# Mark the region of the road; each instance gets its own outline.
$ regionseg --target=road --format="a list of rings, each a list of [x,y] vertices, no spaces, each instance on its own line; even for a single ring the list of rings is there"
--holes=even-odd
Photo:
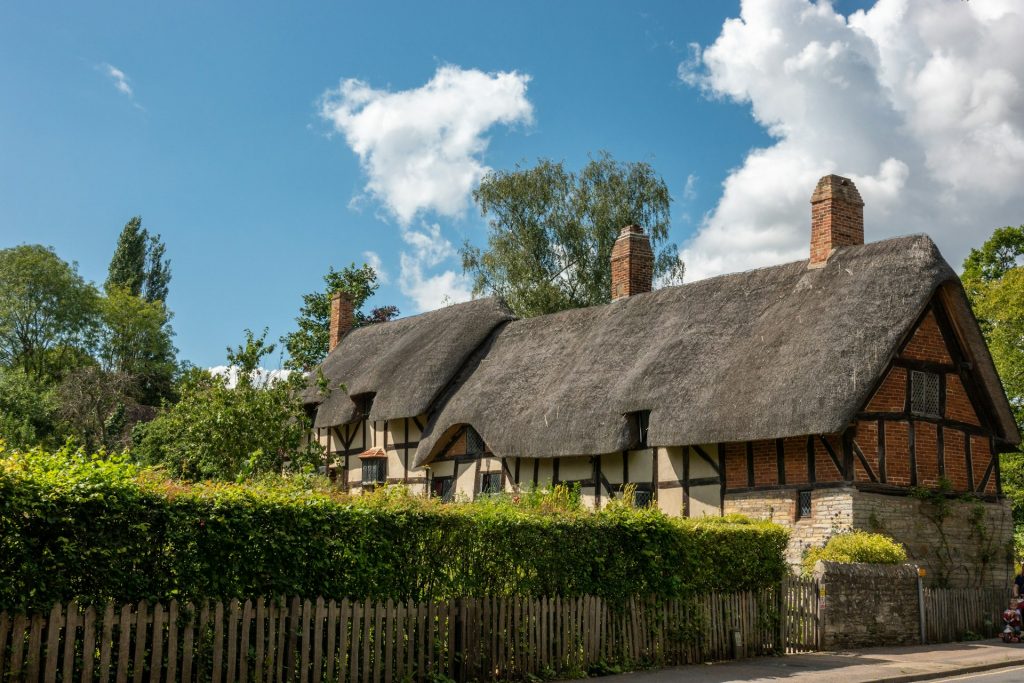
[[[1024,681],[1024,666],[1017,666],[953,677],[936,679],[932,679],[932,683],[951,683],[963,681],[969,681],[972,683],[1019,683]]]

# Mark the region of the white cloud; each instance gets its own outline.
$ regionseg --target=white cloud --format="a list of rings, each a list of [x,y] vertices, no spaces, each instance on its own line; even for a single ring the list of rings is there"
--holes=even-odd
[[[683,191],[683,199],[686,201],[691,201],[696,198],[697,194],[696,189],[696,184],[699,178],[694,174],[692,173],[687,176]]]
[[[436,267],[456,255],[456,251],[448,240],[441,235],[440,226],[436,224],[425,225],[419,230],[403,229],[402,239],[411,248],[411,252],[403,251],[400,256],[400,268],[399,287],[403,294],[413,300],[418,312],[435,309],[446,304],[466,301],[471,298],[471,286],[469,278],[452,270],[446,270],[438,274],[428,275],[426,271]]]
[[[338,88],[325,92],[321,99],[320,114],[339,132],[357,155],[368,178],[365,191],[379,201],[406,227],[419,212],[432,211],[442,216],[457,217],[464,213],[470,191],[488,169],[481,159],[490,142],[485,133],[497,124],[529,124],[532,120],[532,106],[525,94],[530,76],[514,72],[489,73],[452,66],[439,67],[431,80],[419,88],[394,92],[376,89],[358,79],[344,79]]]
[[[997,226],[1020,222],[1024,207],[1024,71],[1024,7],[1016,0],[990,0],[967,3],[953,0],[880,0],[870,9],[845,17],[835,12],[830,3],[805,0],[743,0],[740,17],[726,20],[716,41],[679,66],[679,77],[708,95],[750,105],[755,120],[777,139],[770,147],[752,150],[724,182],[722,198],[683,252],[689,279],[807,257],[809,238],[809,197],[819,176],[833,172],[853,177],[864,197],[867,240],[914,232],[929,232],[954,266]]]
[[[133,91],[128,81],[127,75],[120,69],[110,64],[104,64],[103,66],[107,74],[113,81],[116,89],[120,92],[130,97],[133,97]]]
[[[366,265],[367,264],[373,269],[377,276],[377,279],[380,284],[388,284],[390,281],[389,273],[384,269],[381,257],[375,251],[365,251],[363,254]]]

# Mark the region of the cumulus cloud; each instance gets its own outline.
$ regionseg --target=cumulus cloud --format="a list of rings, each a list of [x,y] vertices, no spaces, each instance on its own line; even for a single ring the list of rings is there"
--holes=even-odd
[[[391,281],[389,275],[383,266],[382,260],[378,253],[371,251],[365,251],[363,254],[365,263],[371,267],[377,275],[377,279],[380,284],[387,284]]]
[[[865,201],[866,238],[872,240],[914,232],[929,232],[954,266],[997,226],[1020,223],[1024,205],[1024,69],[1024,7],[1016,0],[990,0],[966,3],[954,0],[880,0],[872,8],[844,17],[827,2],[804,0],[743,0],[739,17],[727,19],[713,45],[697,49],[679,68],[679,78],[710,96],[749,105],[754,119],[776,139],[770,147],[752,150],[724,182],[722,197],[683,252],[690,280],[808,256],[809,197],[819,176],[834,172],[854,178]]]
[[[408,226],[418,213],[429,211],[448,217],[458,217],[464,213],[470,191],[488,169],[481,160],[489,144],[487,132],[496,125],[528,124],[532,121],[533,109],[525,94],[530,76],[514,72],[489,73],[452,66],[441,66],[427,84],[418,88],[394,92],[374,88],[359,79],[344,79],[337,89],[328,90],[321,98],[320,113],[341,134],[358,157],[367,177],[366,192],[380,202],[404,226]]]
[[[402,238],[411,251],[403,251],[400,255],[400,270],[399,287],[403,294],[413,300],[418,312],[435,309],[444,305],[469,300],[471,296],[471,284],[466,276],[449,269],[437,274],[429,275],[427,271],[454,257],[456,252],[451,243],[442,236],[440,226],[436,224],[424,224],[420,230],[403,229]]]

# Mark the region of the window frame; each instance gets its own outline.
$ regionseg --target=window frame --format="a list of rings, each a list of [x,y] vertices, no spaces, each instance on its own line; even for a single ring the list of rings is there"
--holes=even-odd
[[[442,503],[453,502],[455,494],[455,476],[441,476],[439,477],[432,477],[431,482],[430,497],[440,499]],[[434,488],[440,483],[440,493]],[[444,489],[447,484],[447,490]]]
[[[803,489],[797,491],[795,510],[795,520],[808,519],[813,518],[813,498],[811,489]],[[804,511],[803,500],[806,498],[807,504],[805,513]]]
[[[364,487],[374,487],[383,485],[387,483],[387,459],[383,457],[362,458],[361,467],[361,485]],[[377,469],[375,478],[367,479],[367,470],[368,466],[372,466]]]
[[[482,472],[478,478],[477,487],[477,496],[488,496],[502,493],[504,489],[504,483],[502,473],[499,469],[499,471]],[[485,482],[494,480],[495,477],[497,481],[497,488],[494,490],[485,490]]]
[[[909,411],[911,415],[921,417],[942,418],[941,393],[941,377],[940,373],[923,370],[910,370],[910,382]],[[930,407],[934,407],[934,411],[928,411]],[[917,397],[920,391],[920,398]]]

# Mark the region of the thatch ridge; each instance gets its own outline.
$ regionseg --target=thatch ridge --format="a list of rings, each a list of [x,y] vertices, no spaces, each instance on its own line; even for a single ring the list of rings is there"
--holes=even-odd
[[[320,368],[331,389],[324,398],[316,386],[316,372],[312,373],[304,398],[307,404],[319,404],[313,426],[324,427],[349,423],[360,418],[358,407],[351,397],[373,394],[370,419],[383,420],[417,416],[426,413],[432,402],[456,374],[467,358],[487,337],[495,326],[514,317],[503,302],[495,298],[483,298],[388,322],[370,325],[352,330],[328,356]]]
[[[628,413],[651,410],[648,442],[658,447],[842,432],[865,401],[904,337],[941,285],[959,280],[929,237],[917,235],[839,249],[822,268],[808,268],[808,260],[717,277],[637,295],[609,304],[508,322],[456,377],[429,422],[416,453],[416,465],[427,463],[440,435],[456,424],[472,424],[496,456],[549,457],[615,452],[637,446],[637,434]],[[1019,439],[1014,425],[1000,417],[1006,440]],[[969,344],[976,345],[981,336],[967,335]],[[973,318],[960,324],[978,328]],[[982,373],[989,395],[995,391]],[[983,348],[975,357],[989,359]]]

